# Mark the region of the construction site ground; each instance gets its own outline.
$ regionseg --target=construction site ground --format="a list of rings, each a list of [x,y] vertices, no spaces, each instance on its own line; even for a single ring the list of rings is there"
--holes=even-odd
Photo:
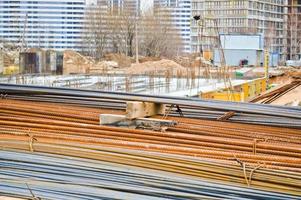
[[[290,91],[283,96],[276,100],[271,103],[271,104],[276,105],[286,105],[301,106],[301,86],[300,86]]]
[[[293,88],[289,88],[285,91],[284,91],[282,95],[279,95],[279,97],[272,101],[270,104],[275,105],[279,105],[286,106],[284,105],[291,106],[300,106],[301,104],[301,68],[292,68],[282,67],[279,69],[283,70],[283,74],[279,76],[274,76],[270,78],[269,83],[270,84],[275,86],[276,87],[271,89],[271,91],[276,90],[274,89],[279,88],[287,86],[294,82],[300,82],[300,84],[296,85],[297,86],[292,85]],[[268,90],[267,93],[269,92]]]

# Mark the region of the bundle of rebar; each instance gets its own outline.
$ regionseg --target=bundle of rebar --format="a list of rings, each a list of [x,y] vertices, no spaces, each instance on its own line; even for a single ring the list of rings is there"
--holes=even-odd
[[[187,176],[155,170],[145,169],[106,162],[67,156],[61,156],[50,154],[7,151],[0,151],[0,196],[12,196],[27,199],[53,199],[76,200],[121,199],[147,199],[151,200],[164,199],[219,199],[227,197],[227,199],[297,199],[297,196],[259,190],[245,187],[233,186],[197,179]]]
[[[62,88],[53,88],[38,86],[12,85],[8,84],[0,84],[0,93],[3,98],[29,100],[33,101],[54,102],[79,105],[99,108],[116,109],[124,110],[125,108],[126,101],[139,101],[166,104],[170,106],[177,105],[184,117],[200,119],[218,119],[230,112],[235,113],[226,120],[236,122],[286,127],[301,128],[301,108],[253,104],[245,103],[229,102],[206,100],[195,98],[185,98],[165,96],[142,95],[116,92],[110,92]],[[172,116],[176,116],[179,109],[172,109],[169,115]]]
[[[301,80],[299,79],[297,79],[288,84],[286,84],[280,87],[273,89],[271,90],[273,91],[268,91],[265,93],[257,97],[253,98],[250,102],[254,103],[269,104],[275,101],[291,91],[301,86]]]
[[[58,155],[77,157],[110,163],[112,165],[122,165],[126,167],[137,167],[144,174],[146,170],[155,170],[159,173],[171,173],[169,177],[178,176],[184,176],[188,179],[210,182],[219,185],[229,185],[237,187],[254,189],[273,193],[276,199],[284,199],[280,195],[293,195],[292,199],[301,194],[301,130],[297,128],[235,123],[226,121],[195,119],[187,117],[162,116],[158,115],[152,118],[167,119],[177,121],[178,125],[168,128],[163,132],[152,130],[144,130],[121,127],[103,126],[99,125],[99,114],[108,113],[123,114],[125,110],[119,109],[93,108],[84,104],[69,104],[67,100],[63,103],[51,102],[51,103],[3,98],[0,102],[0,149],[19,151],[29,151],[34,155],[38,153],[46,153]],[[22,179],[15,183],[9,182],[13,189],[26,187],[26,182],[35,192],[48,190],[37,186],[39,182],[31,186],[27,183],[28,179]],[[299,117],[294,117],[299,113],[299,109],[289,109],[289,117],[298,121]],[[186,196],[187,198],[218,197],[203,193],[196,196]],[[7,90],[8,95],[19,95],[21,91],[13,90]],[[19,177],[29,177],[36,181],[36,177],[32,176],[28,174]],[[284,117],[284,109],[278,112]],[[108,100],[113,101],[122,99],[113,98]],[[18,176],[11,170],[11,176]],[[192,99],[183,105],[188,106]],[[235,195],[230,190],[226,189],[228,193]],[[27,95],[18,97],[26,99]],[[57,95],[55,99],[62,100]],[[183,103],[185,100],[176,100]],[[128,181],[133,180],[128,176]],[[260,115],[258,109],[256,114]],[[59,186],[54,184],[53,188]],[[33,167],[32,171],[37,172]]]

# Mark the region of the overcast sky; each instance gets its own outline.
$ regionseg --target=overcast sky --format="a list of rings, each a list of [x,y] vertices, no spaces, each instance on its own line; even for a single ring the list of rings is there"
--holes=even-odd
[[[97,0],[86,0],[86,3],[89,4],[96,3]]]
[[[141,7],[142,10],[146,10],[151,7],[152,7],[153,1],[151,0],[141,0],[142,9]]]

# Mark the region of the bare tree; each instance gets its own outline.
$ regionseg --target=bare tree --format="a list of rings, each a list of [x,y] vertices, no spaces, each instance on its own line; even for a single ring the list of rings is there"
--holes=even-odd
[[[124,21],[124,25],[123,30],[125,39],[126,47],[126,55],[130,56],[132,57],[134,53],[134,46],[135,32],[135,28],[138,22],[137,21],[137,17],[128,12],[125,12],[122,16],[123,20],[121,21]]]
[[[110,35],[110,40],[112,47],[114,53],[123,53],[129,56],[134,56],[134,51],[136,43],[134,42],[136,38],[135,37],[138,37],[139,43],[139,54],[147,56],[160,57],[162,56],[171,57],[177,54],[178,51],[180,51],[182,43],[179,31],[176,28],[174,24],[173,26],[172,19],[170,13],[166,14],[166,13],[162,16],[155,14],[150,10],[147,12],[145,12],[143,16],[138,16],[137,13],[133,12],[128,8],[124,7],[122,11],[113,13],[110,18],[109,29],[111,30]],[[135,29],[138,25],[138,32],[137,36],[136,36]]]
[[[114,15],[110,16],[108,24],[108,29],[110,33],[109,35],[110,41],[111,52],[116,53],[122,53],[124,48],[122,44],[123,44],[123,36],[121,26],[122,28],[122,23],[120,19],[120,16],[112,16]]]
[[[160,57],[162,56],[171,57],[177,54],[181,47],[181,40],[180,34],[172,23],[172,18],[167,15],[162,16],[158,15],[153,15],[151,11],[143,16],[139,16],[134,12],[132,10],[125,7],[118,12],[111,12],[98,6],[99,7],[94,7],[88,10],[86,14],[86,22],[84,30],[83,39],[85,48],[84,52],[88,53],[89,55],[98,59],[102,57],[104,53],[109,52],[123,54],[133,57],[136,46],[136,36],[139,42],[139,54],[147,56]],[[136,34],[136,27],[137,25],[138,34]]]
[[[117,13],[112,13],[109,21],[108,26],[111,31],[110,32],[110,39],[112,44],[113,52],[116,53],[123,53],[129,56],[133,56],[134,46],[135,32],[136,20],[137,18],[135,14],[130,12],[127,8],[123,8],[123,10]]]
[[[142,54],[146,56],[157,57],[165,56],[166,57],[171,57],[175,56],[180,49],[182,44],[180,33],[173,24],[171,16],[167,14],[163,16],[157,14],[153,15],[149,11],[149,13],[142,17],[140,29],[141,37],[140,41]]]
[[[97,59],[100,59],[104,54],[108,43],[109,33],[107,29],[108,15],[106,10],[99,6],[94,6],[88,9],[87,10],[85,16],[85,25],[83,33],[84,53],[85,51],[88,55],[93,57]]]

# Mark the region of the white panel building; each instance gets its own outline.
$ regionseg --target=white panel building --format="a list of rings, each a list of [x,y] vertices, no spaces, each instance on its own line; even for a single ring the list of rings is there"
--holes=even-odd
[[[125,11],[129,13],[130,14],[140,14],[141,4],[141,0],[98,0],[97,3],[100,6],[107,6],[111,13],[116,14],[122,14],[123,11]]]
[[[192,15],[200,15],[202,20],[204,21],[201,34],[198,33],[198,24],[195,22],[192,23],[192,29],[191,33],[192,37],[192,49],[195,50],[199,48],[197,46],[201,45],[203,51],[212,51],[217,45],[213,43],[219,33],[226,34],[263,34],[265,43],[263,47],[273,53],[279,54],[281,60],[284,61],[286,57],[286,29],[287,11],[285,5],[287,4],[287,0],[237,0],[233,1],[229,0],[191,0],[192,4]],[[198,41],[198,37],[202,37],[200,44]]]
[[[227,66],[239,66],[242,60],[247,61],[248,65],[253,66],[261,66],[263,63],[263,46],[264,40],[262,34],[253,34],[249,35],[247,34],[243,35],[237,34],[221,34],[220,37],[221,45]],[[214,56],[213,60],[216,65],[220,65],[220,60],[223,55],[220,55],[221,51],[219,49],[215,49]]]
[[[85,5],[86,5],[85,0],[9,0],[11,1],[1,0],[0,3],[0,40],[7,42],[11,42],[24,47],[33,48],[44,48],[58,50],[71,49],[76,50],[80,50],[82,45],[82,40],[81,40],[83,25]]]
[[[190,43],[191,39],[190,35],[191,9],[191,0],[155,0],[154,3],[154,12],[162,17],[162,19],[166,18],[170,16],[173,24],[176,26],[175,30],[178,34],[179,33],[183,43],[181,51],[185,53],[191,53],[191,45]]]

